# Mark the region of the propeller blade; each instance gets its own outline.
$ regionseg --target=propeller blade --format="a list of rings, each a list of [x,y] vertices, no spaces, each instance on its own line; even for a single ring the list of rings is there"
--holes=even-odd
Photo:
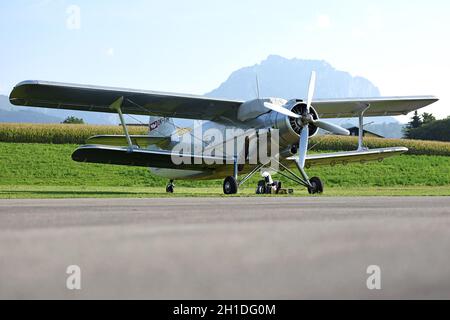
[[[315,120],[311,121],[312,124],[322,129],[338,135],[349,136],[350,134],[349,130],[346,129],[340,126],[327,122],[319,120]]]
[[[263,106],[273,111],[283,114],[287,116],[292,117],[297,119],[301,117],[300,115],[296,114],[289,110],[281,106],[277,105],[267,102],[265,102]]]
[[[312,71],[309,85],[307,101],[307,111],[309,114],[312,103],[314,95],[316,83],[316,72],[314,71]]]
[[[298,164],[300,168],[304,169],[308,150],[309,136],[309,125],[306,121],[303,126],[300,136],[299,149],[299,155]],[[316,82],[316,73],[314,70],[311,75],[308,92],[306,113],[309,118],[310,116],[310,112],[313,99],[315,90]]]
[[[299,166],[303,169],[305,166],[308,148],[309,136],[309,125],[305,125],[302,129],[300,136],[299,151]]]

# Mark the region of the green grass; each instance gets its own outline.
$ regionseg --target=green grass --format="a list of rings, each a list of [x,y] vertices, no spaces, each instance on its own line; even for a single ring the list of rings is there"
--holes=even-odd
[[[168,196],[164,193],[167,180],[154,176],[145,168],[126,167],[77,163],[71,160],[71,154],[78,145],[25,144],[13,143],[0,143],[0,198],[26,198],[109,197],[141,197]],[[389,159],[382,163],[375,163],[364,165],[356,165],[312,168],[308,172],[310,176],[319,176],[325,181],[327,195],[450,195],[450,157],[406,155]],[[175,196],[221,196],[222,180],[214,181],[177,181],[177,192]],[[253,195],[255,185],[260,178],[256,175],[241,192],[241,196]],[[297,190],[294,195],[307,195],[306,191],[288,182],[284,184]]]
[[[163,187],[111,187],[61,186],[0,186],[0,199],[56,199],[79,198],[163,198],[186,197],[229,197],[223,195],[221,187],[201,187],[197,188],[187,187],[177,187],[175,193],[169,195],[165,193]],[[327,197],[342,196],[346,197],[361,196],[450,196],[450,188],[446,186],[442,187],[416,186],[411,187],[385,187],[343,188],[335,187],[327,188],[324,194],[316,197]],[[306,190],[301,188],[295,187],[293,195],[271,195],[267,196],[255,195],[255,188],[248,187],[241,189],[236,197],[310,197]]]

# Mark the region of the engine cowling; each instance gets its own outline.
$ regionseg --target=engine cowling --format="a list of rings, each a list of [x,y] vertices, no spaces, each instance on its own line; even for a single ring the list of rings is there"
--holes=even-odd
[[[280,138],[280,144],[282,147],[289,148],[297,146],[299,141],[300,134],[302,129],[301,120],[296,118],[290,117],[280,114],[276,114],[275,125],[272,127],[279,130]],[[304,113],[306,109],[306,104],[302,101],[297,100],[293,100],[286,103],[285,106],[286,108],[299,115]],[[310,123],[309,128],[309,136],[311,137],[317,134],[319,128]],[[319,118],[317,111],[312,107],[310,109],[310,115],[314,120],[318,120]]]

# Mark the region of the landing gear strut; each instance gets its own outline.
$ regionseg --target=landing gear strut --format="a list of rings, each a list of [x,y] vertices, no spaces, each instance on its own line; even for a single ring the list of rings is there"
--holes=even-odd
[[[309,194],[322,194],[324,190],[324,185],[320,178],[317,177],[309,178],[304,169],[297,161],[295,163],[300,173],[300,176],[295,173],[289,168],[281,162],[277,161],[279,165],[283,170],[278,170],[278,173],[282,176],[308,189]],[[257,193],[263,191],[263,184],[267,181],[261,181],[261,184],[258,185]],[[281,188],[281,186],[278,187]]]
[[[170,180],[170,181],[166,187],[166,192],[169,193],[174,193],[174,187],[175,189],[174,180]]]

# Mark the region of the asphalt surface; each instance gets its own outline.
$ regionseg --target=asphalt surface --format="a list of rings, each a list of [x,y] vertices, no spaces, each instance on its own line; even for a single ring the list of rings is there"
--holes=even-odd
[[[209,199],[188,198],[136,200],[132,199],[50,200],[0,200],[0,298],[7,299],[82,299],[133,299],[306,299],[319,298],[360,299],[401,298],[405,299],[426,298],[450,298],[450,197],[422,198],[418,197],[396,198],[374,197],[370,198],[231,198]],[[69,291],[66,287],[66,268],[70,265],[80,265],[82,290]],[[366,272],[369,265],[378,265],[381,269],[381,290],[368,290],[366,283],[369,276]]]

